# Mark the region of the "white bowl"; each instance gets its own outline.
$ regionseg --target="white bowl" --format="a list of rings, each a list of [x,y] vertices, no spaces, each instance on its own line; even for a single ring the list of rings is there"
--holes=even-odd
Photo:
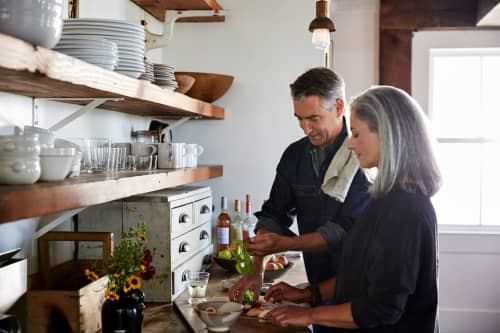
[[[42,147],[53,147],[54,145],[55,136],[54,132],[47,129],[38,127],[30,126],[24,126],[24,135],[31,135],[36,134],[38,135],[38,139],[41,146]]]
[[[62,21],[63,0],[6,0],[0,1],[0,31],[35,44],[50,48],[54,47],[58,42],[62,32],[63,20]]]
[[[195,309],[200,318],[206,325],[209,331],[218,332],[224,332],[229,331],[232,324],[238,319],[242,312],[243,308],[241,304],[233,302],[225,301],[206,301],[208,302],[203,302],[196,305]],[[207,308],[211,308],[216,310],[216,313],[210,312],[206,312]]]
[[[62,180],[67,177],[72,167],[74,160],[75,152],[75,148],[42,148],[40,154],[41,169],[42,171],[40,178],[40,180],[45,181],[57,181]]]
[[[0,158],[13,157],[24,157],[28,159],[33,158],[38,158],[40,151],[40,146],[37,134],[33,134],[29,135],[16,135],[0,136]]]
[[[30,159],[25,159],[20,157],[14,158],[4,158],[0,159],[0,184],[32,184],[36,182],[40,177],[41,173],[41,166],[40,161],[38,157]]]

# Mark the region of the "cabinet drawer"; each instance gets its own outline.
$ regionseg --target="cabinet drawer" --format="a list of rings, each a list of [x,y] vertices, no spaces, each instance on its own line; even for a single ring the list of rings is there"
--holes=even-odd
[[[172,267],[175,267],[207,246],[211,241],[210,223],[204,225],[194,229],[187,233],[176,238],[171,240],[171,257]]]
[[[176,237],[183,234],[187,232],[195,227],[193,215],[193,204],[191,203],[182,206],[176,207],[171,209],[171,228],[172,238]]]
[[[211,244],[204,249],[186,262],[178,267],[172,271],[172,291],[173,295],[172,299],[174,299],[187,287],[188,281],[187,277],[189,271],[200,271],[202,265],[203,257],[206,255],[211,254],[213,249]]]
[[[201,225],[203,224],[211,221],[212,211],[212,197],[209,197],[204,199],[197,201],[194,202],[194,208],[195,224],[197,225]]]

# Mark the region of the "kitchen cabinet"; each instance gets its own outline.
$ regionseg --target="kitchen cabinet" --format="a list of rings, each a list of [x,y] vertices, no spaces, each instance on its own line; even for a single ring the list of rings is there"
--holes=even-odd
[[[100,97],[119,98],[123,100],[106,102],[100,107],[127,113],[145,116],[190,117],[208,119],[224,119],[224,109],[218,106],[188,97],[182,94],[163,89],[146,81],[134,79],[87,63],[75,58],[41,47],[33,45],[19,39],[0,33],[0,91],[33,97],[58,98],[74,98],[67,103],[85,104],[89,101],[73,100],[77,98],[95,98]],[[125,171],[116,173],[84,174],[79,177],[51,183],[40,182],[32,185],[0,186],[0,223],[55,213],[71,209],[89,206],[135,195],[222,176],[223,168],[220,164],[186,169],[158,170],[150,172]]]

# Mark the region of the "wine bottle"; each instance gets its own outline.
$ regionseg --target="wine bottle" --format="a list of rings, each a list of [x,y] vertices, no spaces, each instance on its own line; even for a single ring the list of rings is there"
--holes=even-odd
[[[217,248],[218,252],[222,251],[229,248],[230,240],[230,229],[231,219],[227,211],[227,199],[224,195],[221,198],[221,211],[217,219],[216,225],[217,241]]]
[[[234,205],[234,214],[231,220],[231,244],[239,240],[243,240],[242,228],[243,220],[241,214],[241,201],[239,200],[235,200]]]
[[[243,222],[243,237],[245,240],[255,236],[254,229],[255,227],[252,216],[252,206],[251,201],[250,194],[246,195],[245,216]]]

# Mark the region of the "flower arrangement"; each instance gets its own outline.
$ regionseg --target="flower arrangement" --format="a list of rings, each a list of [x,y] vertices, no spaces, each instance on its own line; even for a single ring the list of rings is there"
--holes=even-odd
[[[154,277],[156,270],[152,264],[153,256],[152,252],[146,246],[148,240],[146,236],[146,228],[144,224],[140,224],[136,227],[130,227],[129,231],[123,235],[122,239],[114,249],[114,253],[109,259],[104,262],[103,267],[100,273],[109,277],[108,287],[105,293],[106,298],[113,301],[119,300],[121,294],[125,294],[132,290],[141,288],[141,281],[150,279]],[[85,275],[89,280],[94,281],[99,278],[97,269],[91,270],[86,268]]]

